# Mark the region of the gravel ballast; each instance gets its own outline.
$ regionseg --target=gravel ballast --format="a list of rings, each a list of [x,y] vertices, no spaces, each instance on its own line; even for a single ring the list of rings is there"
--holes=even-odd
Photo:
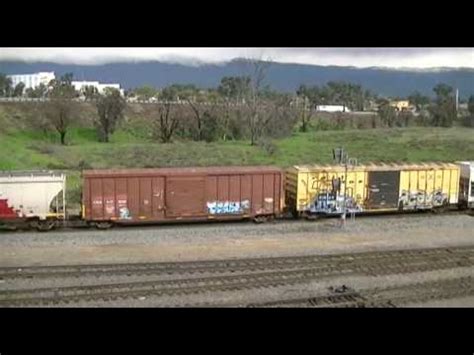
[[[270,256],[320,254],[383,250],[438,247],[474,244],[474,218],[466,215],[439,215],[423,214],[406,216],[366,217],[347,222],[346,227],[341,228],[339,219],[330,219],[316,222],[300,221],[282,221],[259,225],[248,223],[197,224],[173,226],[125,227],[104,231],[92,229],[55,231],[51,233],[23,232],[0,232],[0,266],[24,266],[111,263],[121,263],[200,260]]]

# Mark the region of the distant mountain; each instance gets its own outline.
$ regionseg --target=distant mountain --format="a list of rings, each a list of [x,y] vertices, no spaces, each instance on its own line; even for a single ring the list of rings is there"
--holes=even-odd
[[[277,90],[287,92],[293,92],[300,84],[315,85],[322,85],[329,81],[346,81],[359,84],[372,91],[385,96],[406,96],[416,90],[426,95],[433,95],[432,88],[438,83],[443,82],[459,89],[461,98],[466,98],[474,94],[474,70],[466,68],[455,69],[441,68],[428,70],[406,69],[399,70],[384,68],[364,68],[291,64],[273,63],[268,72],[267,83]],[[217,86],[223,76],[241,75],[245,73],[245,68],[241,60],[236,60],[222,65],[209,65],[191,66],[158,62],[116,63],[92,66],[82,65],[66,65],[44,62],[27,63],[23,62],[0,62],[0,72],[8,74],[23,74],[41,71],[55,71],[57,76],[72,71],[76,80],[97,80],[103,82],[109,82],[120,83],[125,89],[146,85],[161,87],[174,83],[187,84],[193,84],[205,88]]]

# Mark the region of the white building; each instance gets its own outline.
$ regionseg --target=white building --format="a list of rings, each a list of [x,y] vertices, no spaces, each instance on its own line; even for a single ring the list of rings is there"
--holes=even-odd
[[[320,112],[350,112],[350,109],[343,105],[318,105],[317,107],[316,105],[316,110]]]
[[[97,81],[72,81],[72,85],[74,86],[75,90],[79,92],[83,90],[85,87],[90,86],[96,87],[99,93],[99,94],[103,94],[106,88],[111,88],[119,90],[122,96],[124,95],[124,91],[125,90],[121,89],[120,84],[102,84]]]
[[[12,86],[15,87],[21,82],[24,83],[26,89],[30,88],[33,89],[43,84],[46,86],[50,83],[50,81],[55,79],[55,72],[38,72],[40,73],[28,74],[8,75],[12,82]]]

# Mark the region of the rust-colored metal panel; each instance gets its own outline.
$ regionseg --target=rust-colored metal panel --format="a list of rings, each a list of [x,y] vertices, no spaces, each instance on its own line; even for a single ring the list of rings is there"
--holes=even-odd
[[[235,175],[233,176],[229,176],[229,200],[232,201],[240,201],[241,199],[241,176],[239,175]]]
[[[279,213],[279,212],[282,208],[281,204],[282,202],[282,196],[284,196],[282,189],[283,185],[282,180],[282,175],[280,174],[273,174],[274,197],[273,212],[275,213]]]
[[[263,175],[261,174],[253,174],[252,177],[251,203],[252,207],[252,213],[256,215],[265,213],[264,212],[263,207]]]
[[[103,193],[102,184],[102,179],[98,178],[96,179],[91,179],[90,184],[91,206],[91,213],[94,219],[104,219]]]
[[[164,177],[153,177],[152,184],[152,194],[153,192],[152,200],[153,218],[158,219],[162,219],[166,216],[164,214],[165,208],[165,191],[164,187],[165,185],[164,181],[165,181]]]
[[[270,167],[228,167],[214,168],[151,169],[105,170],[84,171],[84,202],[86,207],[86,218],[92,220],[116,220],[121,222],[158,221],[184,219],[194,220],[211,218],[218,219],[252,217],[261,214],[278,214],[282,211],[283,181],[281,169]]]
[[[205,181],[203,177],[169,177],[166,181],[166,217],[184,217],[201,216],[206,214],[205,203]]]
[[[148,177],[146,178],[140,178],[139,181],[140,186],[139,191],[140,195],[139,208],[139,214],[138,219],[152,219],[152,179]]]
[[[103,194],[104,210],[104,218],[109,219],[115,217],[116,212],[115,191],[115,182],[113,178],[103,178],[102,181]]]
[[[82,208],[83,216],[82,216],[85,220],[89,220],[92,218],[91,207],[90,186],[90,179],[88,179],[83,181],[82,194]]]
[[[139,203],[140,191],[139,178],[127,178],[127,182],[128,204],[129,218],[134,219],[132,220],[138,219],[140,208],[139,209],[140,201]]]
[[[252,176],[250,175],[242,175],[240,180],[241,186],[241,200],[244,201],[249,201],[249,205],[252,198]],[[244,213],[249,213],[251,212],[250,207],[251,209],[251,205],[250,204],[248,211]]]
[[[208,176],[206,179],[206,199],[209,201],[213,201],[217,200],[218,196],[217,185],[218,177],[216,176]]]
[[[116,218],[121,219],[125,219],[129,218],[129,203],[127,183],[127,178],[116,178],[115,181],[116,203],[117,209]]]
[[[263,205],[264,213],[272,214],[274,209],[275,193],[274,194],[275,189],[274,180],[274,174],[265,174],[264,176],[263,189]]]
[[[228,201],[229,199],[229,176],[224,175],[222,176],[218,176],[218,185],[217,183],[218,190],[217,188],[218,194],[217,199],[220,201]]]

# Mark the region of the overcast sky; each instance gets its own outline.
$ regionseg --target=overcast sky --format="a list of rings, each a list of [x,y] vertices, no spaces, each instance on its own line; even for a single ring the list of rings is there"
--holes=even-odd
[[[195,48],[177,47],[175,48],[0,48],[0,61],[45,61],[63,64],[78,64],[89,65],[119,62],[146,61],[158,61],[197,65],[201,63],[222,63],[240,57],[250,58],[269,59],[277,62],[288,63],[365,67],[418,68],[447,67],[463,67],[474,68],[474,48]]]

